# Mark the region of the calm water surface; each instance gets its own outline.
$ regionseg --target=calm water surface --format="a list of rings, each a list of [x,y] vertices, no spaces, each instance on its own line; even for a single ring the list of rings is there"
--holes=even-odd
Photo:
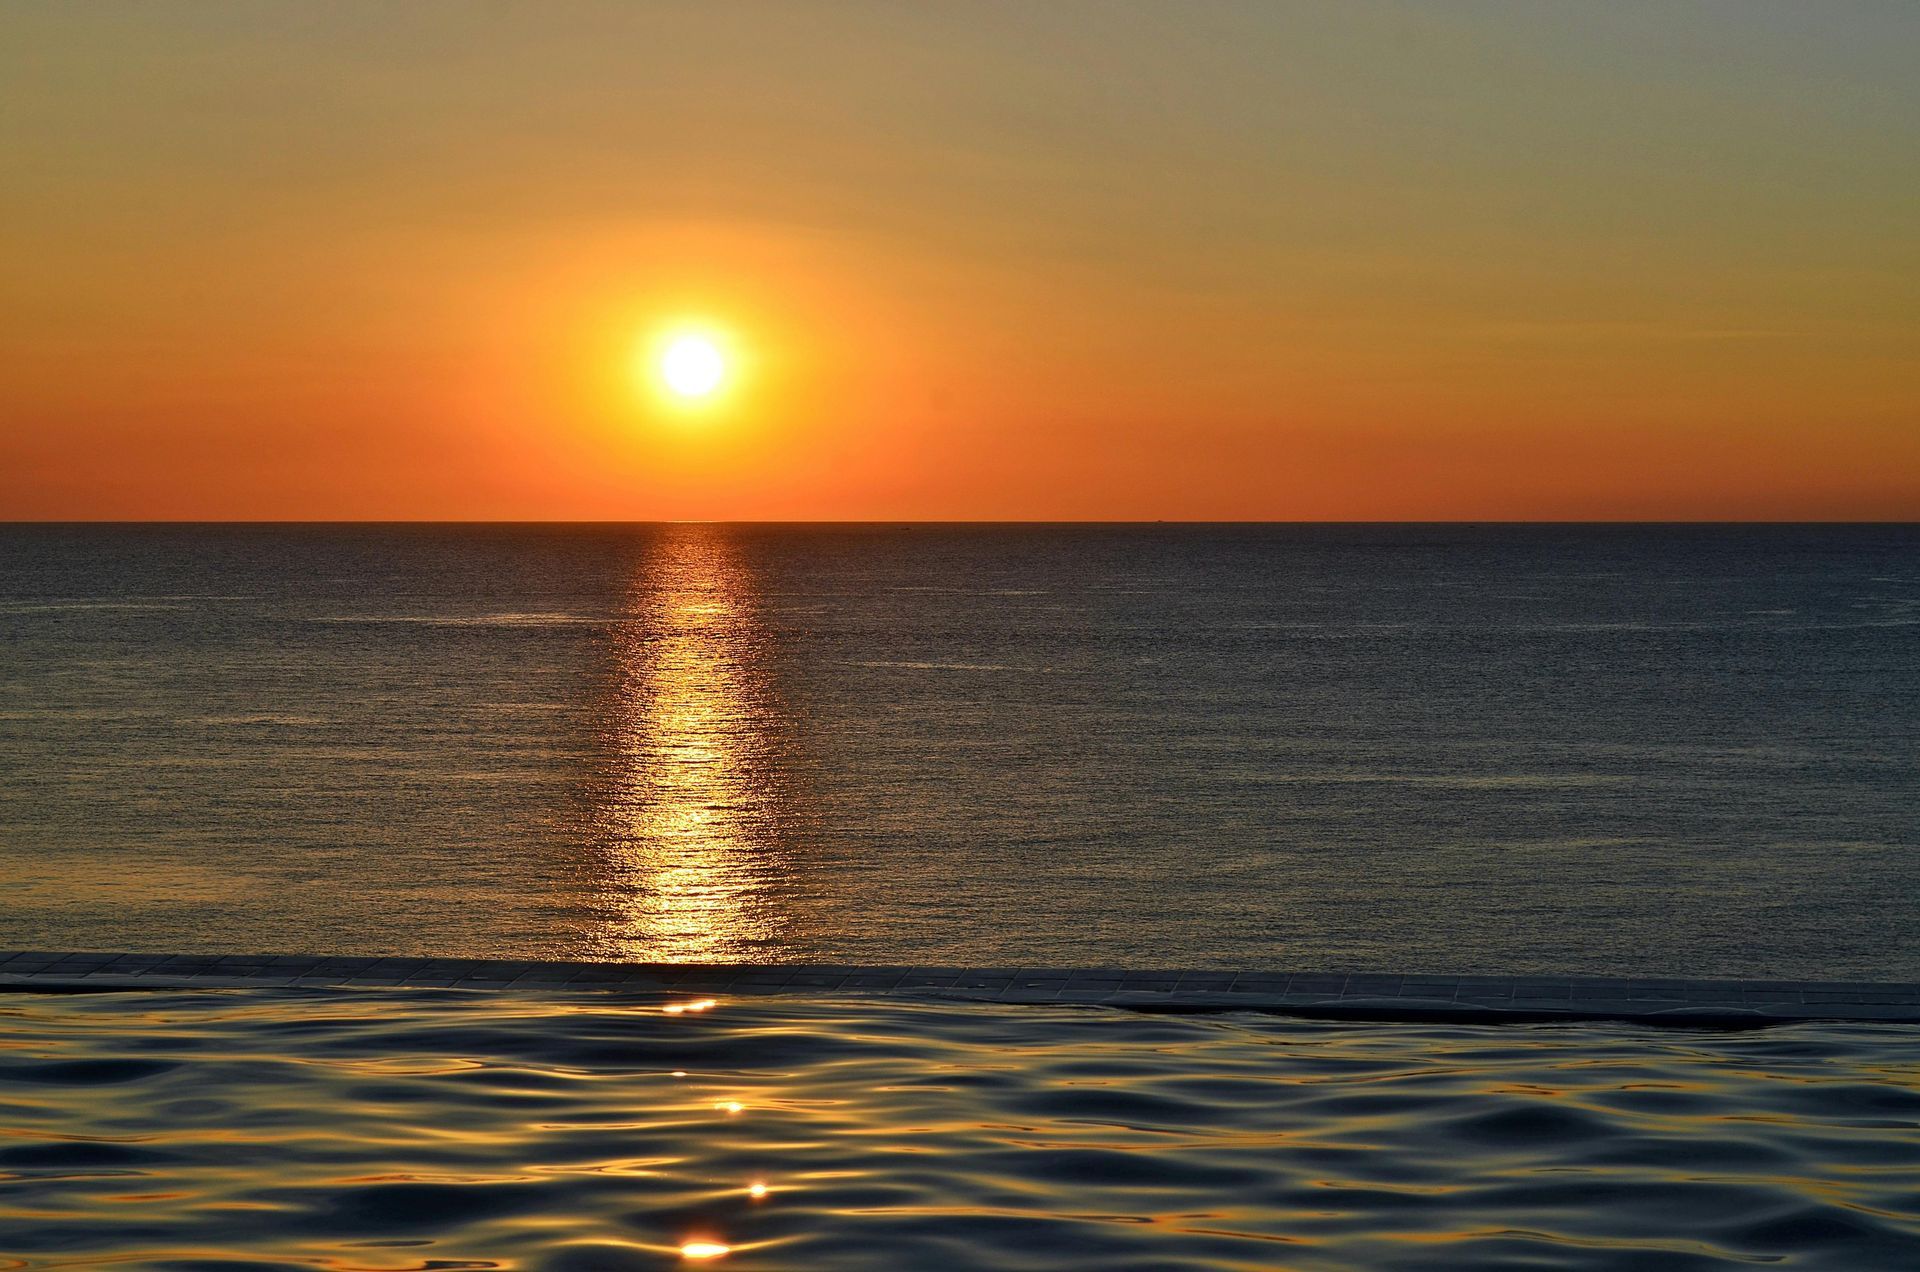
[[[1912,527],[0,527],[0,946],[594,957],[1920,977],[1920,529]]]
[[[244,991],[0,998],[0,1266],[21,1268],[621,1271],[677,1266],[692,1242],[728,1247],[714,1267],[773,1269],[1407,1272],[1417,1269],[1611,1269],[1664,1272],[1765,1267],[1876,1272],[1920,1265],[1920,1030],[1809,1025],[1726,1035],[1591,1025],[1493,1027],[1323,1024],[1251,1016],[1159,1017],[1096,1009],[781,998],[725,1000],[702,1012],[667,1013],[664,1000],[430,992]]]

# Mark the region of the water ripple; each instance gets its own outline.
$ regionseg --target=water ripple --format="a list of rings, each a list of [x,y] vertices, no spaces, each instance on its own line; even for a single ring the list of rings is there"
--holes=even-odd
[[[661,999],[407,991],[332,994],[260,990],[17,998],[0,1005],[0,1268],[515,1269],[582,1272],[675,1266],[695,1256],[744,1269],[1697,1269],[1763,1266],[1854,1271],[1920,1266],[1920,1030],[1888,1026],[1800,1026],[1725,1035],[1594,1024],[1493,1027],[1304,1022],[1255,1016],[1159,1017],[1105,1010],[790,997],[722,1001],[713,1010],[665,1013]]]

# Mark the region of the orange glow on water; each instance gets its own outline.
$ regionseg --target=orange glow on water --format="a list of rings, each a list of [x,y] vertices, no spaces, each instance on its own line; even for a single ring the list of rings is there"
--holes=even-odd
[[[778,712],[765,666],[766,637],[755,611],[757,599],[730,540],[706,526],[690,525],[669,531],[634,584],[631,616],[616,630],[617,685],[606,707],[606,730],[616,769],[589,830],[600,841],[608,874],[610,920],[594,944],[595,953],[660,961],[749,961],[778,935],[786,919],[767,894],[780,866],[778,831],[785,808],[774,753]],[[709,1010],[713,999],[667,1005],[673,1014]]]
[[[1447,1266],[1484,1267],[1512,1254],[1514,1233],[1534,1233],[1540,1250],[1600,1250],[1633,1267],[1781,1204],[1805,1209],[1810,1223],[1774,1244],[1784,1261],[1880,1268],[1849,1257],[1861,1214],[1906,1224],[1913,1211],[1905,1174],[1862,1164],[1860,1140],[1830,1133],[1858,1112],[1863,1090],[1895,1103],[1920,1090],[1908,1038],[1895,1029],[1805,1023],[1783,1033],[1723,1034],[1592,1023],[1522,1034],[1481,1026],[1182,1017],[1130,1025],[1033,1007],[781,996],[717,1019],[697,1041],[772,1117],[717,1125],[645,1082],[605,1040],[632,1028],[631,1005],[621,999],[548,1001],[536,995],[445,997],[399,989],[346,1003],[249,991],[213,1012],[178,997],[41,995],[8,1010],[15,1059],[109,1078],[39,1085],[32,1116],[0,1125],[23,1144],[125,1143],[128,1086],[159,1108],[186,1095],[285,1110],[285,1125],[225,1130],[188,1112],[142,1129],[144,1183],[137,1193],[98,1189],[86,1173],[54,1172],[9,1228],[105,1237],[85,1266],[115,1266],[148,1257],[157,1223],[186,1233],[175,1249],[269,1258],[298,1241],[338,1267],[361,1266],[414,1196],[445,1197],[432,1237],[447,1261],[483,1261],[509,1231],[535,1266],[648,1266],[645,1260],[714,1259],[821,1239],[886,1256],[890,1240],[939,1243],[963,1266],[1007,1266],[1031,1232],[1071,1258],[1092,1221],[1112,1263],[1202,1262],[1256,1268],[1305,1259],[1323,1266],[1374,1266],[1398,1248],[1454,1254]],[[578,1073],[540,1098],[475,1099],[466,1075],[522,1073],[530,1058]],[[502,1215],[494,1200],[524,1188],[538,1178],[553,1208]],[[1581,1177],[1618,1183],[1603,1205],[1577,1205]],[[605,1060],[573,1071],[583,1044]],[[455,1142],[472,1156],[451,1168],[446,1152]],[[1623,1161],[1621,1144],[1660,1148]],[[1223,1168],[1249,1185],[1222,1191]],[[1062,1172],[1061,1160],[1103,1167]]]
[[[667,1014],[695,1013],[707,1011],[717,1006],[716,1000],[709,998],[686,1002],[678,1002],[666,1004],[662,1009]]]

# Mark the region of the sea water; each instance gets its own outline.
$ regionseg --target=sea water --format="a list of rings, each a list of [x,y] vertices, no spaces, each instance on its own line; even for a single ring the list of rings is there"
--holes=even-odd
[[[1875,526],[471,526],[0,526],[0,946],[326,953],[1918,978],[1920,970],[1920,528]]]

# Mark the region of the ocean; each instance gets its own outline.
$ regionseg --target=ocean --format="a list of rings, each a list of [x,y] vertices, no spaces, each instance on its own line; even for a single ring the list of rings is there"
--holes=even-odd
[[[0,539],[0,947],[1053,966],[1101,965],[1920,979],[1920,526],[1101,525],[669,525],[7,525]]]

